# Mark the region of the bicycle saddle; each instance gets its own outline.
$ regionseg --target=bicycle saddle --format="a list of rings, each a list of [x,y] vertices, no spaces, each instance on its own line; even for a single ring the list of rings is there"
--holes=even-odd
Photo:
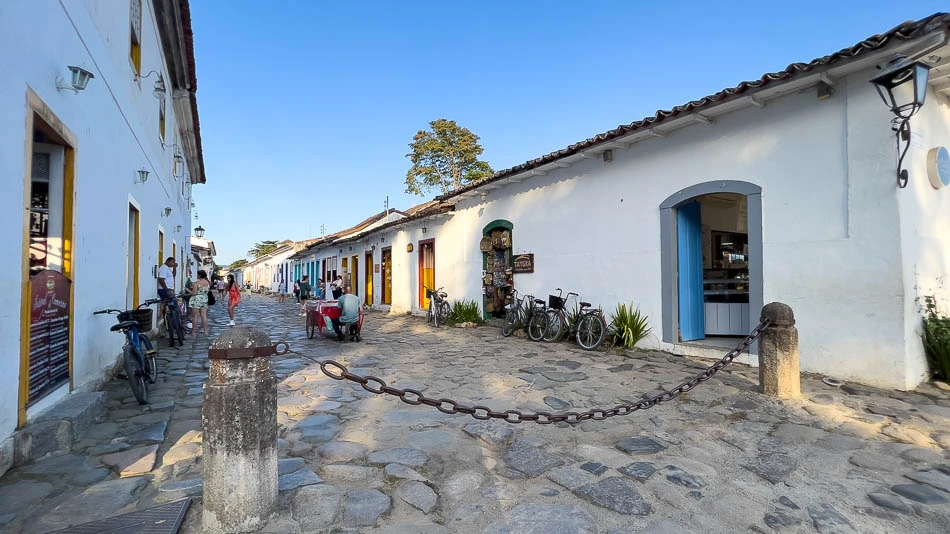
[[[124,331],[133,327],[138,327],[138,321],[122,321],[112,326],[109,330],[113,332]]]
[[[541,299],[535,299],[534,301],[536,304],[543,305],[545,304],[545,301]]]
[[[590,307],[591,305],[591,303],[587,302],[580,302],[581,307],[583,308]]]

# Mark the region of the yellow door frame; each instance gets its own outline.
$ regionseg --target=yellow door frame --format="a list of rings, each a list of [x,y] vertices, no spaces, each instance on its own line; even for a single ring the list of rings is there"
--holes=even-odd
[[[74,242],[75,226],[74,220],[75,182],[75,153],[78,147],[78,138],[31,88],[27,86],[24,146],[24,177],[21,261],[20,338],[20,358],[17,427],[22,427],[26,422],[29,397],[29,378],[30,302],[31,288],[29,272],[29,249],[30,245],[29,226],[32,180],[32,160],[34,129],[38,127],[64,147],[62,249],[63,253],[62,273],[73,282],[70,287],[69,330],[69,364],[70,390],[73,390],[74,362],[74,300],[75,284],[73,278],[75,258]]]
[[[141,210],[130,201],[129,206],[129,213],[135,212],[134,228],[133,229],[134,237],[133,250],[129,251],[133,256],[132,264],[133,268],[131,273],[132,277],[133,291],[133,308],[137,307],[140,302],[140,291],[139,287],[140,279],[140,244],[141,234],[140,230],[141,222]]]

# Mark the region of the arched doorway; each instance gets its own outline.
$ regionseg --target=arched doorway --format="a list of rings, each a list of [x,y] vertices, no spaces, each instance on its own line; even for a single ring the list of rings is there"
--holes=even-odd
[[[662,340],[666,342],[675,343],[703,340],[709,337],[746,335],[758,321],[763,302],[762,221],[761,188],[754,184],[738,181],[715,181],[698,184],[675,193],[661,203]]]
[[[483,258],[483,269],[482,273],[483,287],[483,314],[486,319],[493,317],[504,317],[505,307],[510,301],[513,288],[512,261],[513,239],[512,232],[513,224],[506,220],[496,220],[487,224],[483,229],[483,236],[480,242],[480,248]]]

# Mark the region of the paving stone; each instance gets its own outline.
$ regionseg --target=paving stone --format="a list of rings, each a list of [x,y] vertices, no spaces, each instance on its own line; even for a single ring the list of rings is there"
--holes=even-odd
[[[481,534],[597,534],[597,529],[594,519],[587,511],[580,507],[572,505],[550,505],[530,503],[520,503],[512,509],[505,520],[493,522],[483,530]]]
[[[808,398],[811,402],[822,405],[826,405],[834,403],[835,399],[833,395],[829,394],[818,394]]]
[[[361,460],[365,456],[367,449],[365,445],[358,443],[346,441],[332,441],[322,445],[316,450],[319,456],[330,462],[348,462]]]
[[[776,509],[771,512],[764,515],[764,521],[767,526],[776,531],[780,531],[783,529],[789,529],[796,527],[802,523],[802,519],[796,517],[785,511],[780,509]]]
[[[278,478],[278,487],[279,491],[285,491],[298,488],[302,486],[306,486],[318,484],[324,481],[315,473],[311,470],[305,468],[286,475],[280,475]]]
[[[570,404],[556,397],[552,396],[546,396],[543,398],[543,402],[550,407],[555,410],[564,410],[570,407]]]
[[[487,444],[493,449],[498,450],[502,450],[508,447],[515,440],[515,433],[510,424],[492,420],[487,421],[478,421],[468,424],[463,427],[463,431],[467,434]]]
[[[425,452],[450,451],[457,441],[456,436],[442,430],[426,430],[412,433],[408,439],[410,445]]]
[[[372,465],[384,465],[392,463],[397,463],[412,467],[419,467],[423,466],[428,462],[428,458],[423,452],[413,448],[407,447],[397,447],[395,448],[385,449],[371,452],[367,456],[367,462]]]
[[[901,453],[900,457],[910,462],[930,464],[937,464],[944,460],[943,454],[934,450],[921,448],[911,448]]]
[[[567,466],[554,469],[547,473],[547,478],[553,482],[567,489],[572,491],[583,486],[593,483],[597,480],[596,476],[589,473],[574,466]]]
[[[143,477],[133,477],[102,482],[89,487],[77,495],[64,502],[45,514],[40,521],[44,526],[57,526],[61,527],[80,524],[102,518],[102,510],[118,510],[136,501],[136,493],[148,483]]]
[[[184,442],[173,447],[166,452],[162,459],[163,465],[170,465],[181,461],[192,460],[201,456],[203,451],[202,443]]]
[[[929,485],[946,492],[950,493],[950,475],[935,469],[934,470],[922,471],[904,475],[908,478],[917,482]]]
[[[647,481],[657,470],[656,466],[652,463],[646,462],[634,462],[618,469],[618,471],[625,475],[640,481]]]
[[[779,499],[779,503],[788,508],[797,510],[801,508],[794,502],[786,496],[780,496]]]
[[[683,526],[667,520],[662,520],[652,524],[640,532],[642,534],[695,534],[694,532],[683,527]]]
[[[706,482],[700,477],[691,474],[677,467],[669,465],[664,468],[664,472],[668,481],[689,488],[698,489],[706,486]]]
[[[574,494],[599,506],[627,515],[647,515],[652,511],[652,507],[638,492],[634,483],[622,477],[608,477],[596,483],[583,486],[574,490]]]
[[[15,519],[17,514],[15,513],[10,513],[8,514],[4,514],[0,515],[0,526],[6,525],[10,523]]]
[[[187,390],[186,395],[190,396],[197,395],[201,395],[205,392],[203,387],[192,387]]]
[[[331,464],[323,467],[321,472],[324,478],[332,483],[345,483],[362,487],[379,487],[383,485],[382,469],[364,466],[345,464]]]
[[[18,512],[39,501],[51,493],[53,489],[53,485],[43,482],[28,481],[24,480],[7,485],[0,486],[0,514],[5,514],[13,512]]]
[[[81,486],[88,486],[100,482],[109,476],[110,470],[106,468],[97,468],[78,472],[71,478],[71,483]]]
[[[760,477],[774,484],[776,484],[784,481],[790,473],[797,469],[798,463],[794,458],[782,453],[773,452],[762,454],[754,460],[751,465],[742,466]]]
[[[588,463],[581,464],[580,468],[591,473],[600,476],[608,470],[608,467],[602,464],[595,462],[586,462]]]
[[[905,514],[913,514],[913,509],[904,502],[899,496],[887,493],[869,493],[868,498],[875,504],[881,507],[896,511]]]
[[[431,487],[421,482],[409,480],[403,483],[397,489],[397,495],[403,500],[412,506],[422,511],[423,513],[428,514],[434,509],[438,501],[438,497]]]
[[[365,490],[352,490],[347,492],[346,497],[343,522],[343,527],[365,527],[375,525],[380,516],[390,510],[391,506],[390,498],[376,489],[367,489]]]
[[[929,486],[916,484],[899,484],[891,487],[892,491],[906,498],[925,504],[942,504],[950,502],[945,493],[936,490]]]
[[[163,484],[159,489],[157,499],[160,502],[168,502],[181,499],[188,497],[194,497],[202,495],[203,487],[203,483],[202,479],[187,479],[189,480],[174,481]]]
[[[587,380],[588,375],[582,372],[572,372],[550,371],[542,371],[540,374],[549,380],[560,383],[567,382],[571,382]]]
[[[897,425],[893,425],[882,428],[881,433],[885,435],[901,442],[917,445],[923,447],[937,447],[936,443],[928,436],[914,429],[901,427]]]
[[[114,443],[110,443],[89,447],[85,452],[91,456],[95,456],[117,452],[131,448],[130,444],[122,442],[118,442]]]
[[[629,437],[618,441],[615,445],[619,450],[629,454],[651,454],[667,449],[664,445],[648,437]]]
[[[131,444],[152,443],[160,443],[164,441],[166,429],[168,424],[166,420],[156,423],[144,429],[127,436],[125,441]]]
[[[149,405],[151,411],[158,411],[167,409],[174,408],[175,404],[175,401],[164,401],[166,402],[154,403]]]
[[[332,440],[336,434],[340,431],[340,426],[339,419],[333,415],[326,414],[308,417],[300,421],[293,429],[294,432],[299,432],[302,440],[310,442],[326,442]]]
[[[894,472],[903,469],[903,463],[900,458],[894,455],[886,455],[868,452],[862,452],[850,456],[848,460],[850,464],[863,468],[881,472]]]
[[[508,466],[531,477],[535,477],[540,475],[552,468],[564,465],[563,460],[544,451],[523,440],[517,440],[509,449],[503,458]]]
[[[849,520],[831,505],[827,504],[820,504],[822,505],[810,506],[806,509],[813,522],[814,527],[820,534],[845,534],[857,532]]]
[[[344,493],[338,488],[328,485],[312,485],[299,488],[296,492],[291,502],[293,513],[293,518],[298,522],[301,532],[323,532],[336,522],[339,516],[344,497]]]
[[[100,460],[102,464],[112,468],[121,477],[132,477],[142,475],[150,472],[153,468],[155,464],[158,445],[151,445],[149,446],[137,448],[102,456]]]
[[[557,490],[552,488],[544,488],[538,493],[540,494],[538,495],[551,497],[559,495],[561,493]]]
[[[385,465],[384,472],[387,477],[391,477],[399,479],[403,479],[424,482],[428,482],[428,479],[410,467],[400,464],[394,464]]]
[[[25,467],[22,472],[29,475],[64,475],[88,469],[88,458],[84,456],[68,455],[63,455],[43,459],[32,465]]]
[[[304,467],[305,463],[304,459],[300,458],[287,458],[278,460],[278,475],[283,475],[295,472]]]

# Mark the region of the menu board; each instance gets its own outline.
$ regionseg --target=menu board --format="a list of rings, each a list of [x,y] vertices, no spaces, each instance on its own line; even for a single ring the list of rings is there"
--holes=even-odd
[[[30,279],[31,295],[28,403],[32,403],[41,398],[63,383],[69,380],[69,340],[70,280],[57,271],[43,270]]]

